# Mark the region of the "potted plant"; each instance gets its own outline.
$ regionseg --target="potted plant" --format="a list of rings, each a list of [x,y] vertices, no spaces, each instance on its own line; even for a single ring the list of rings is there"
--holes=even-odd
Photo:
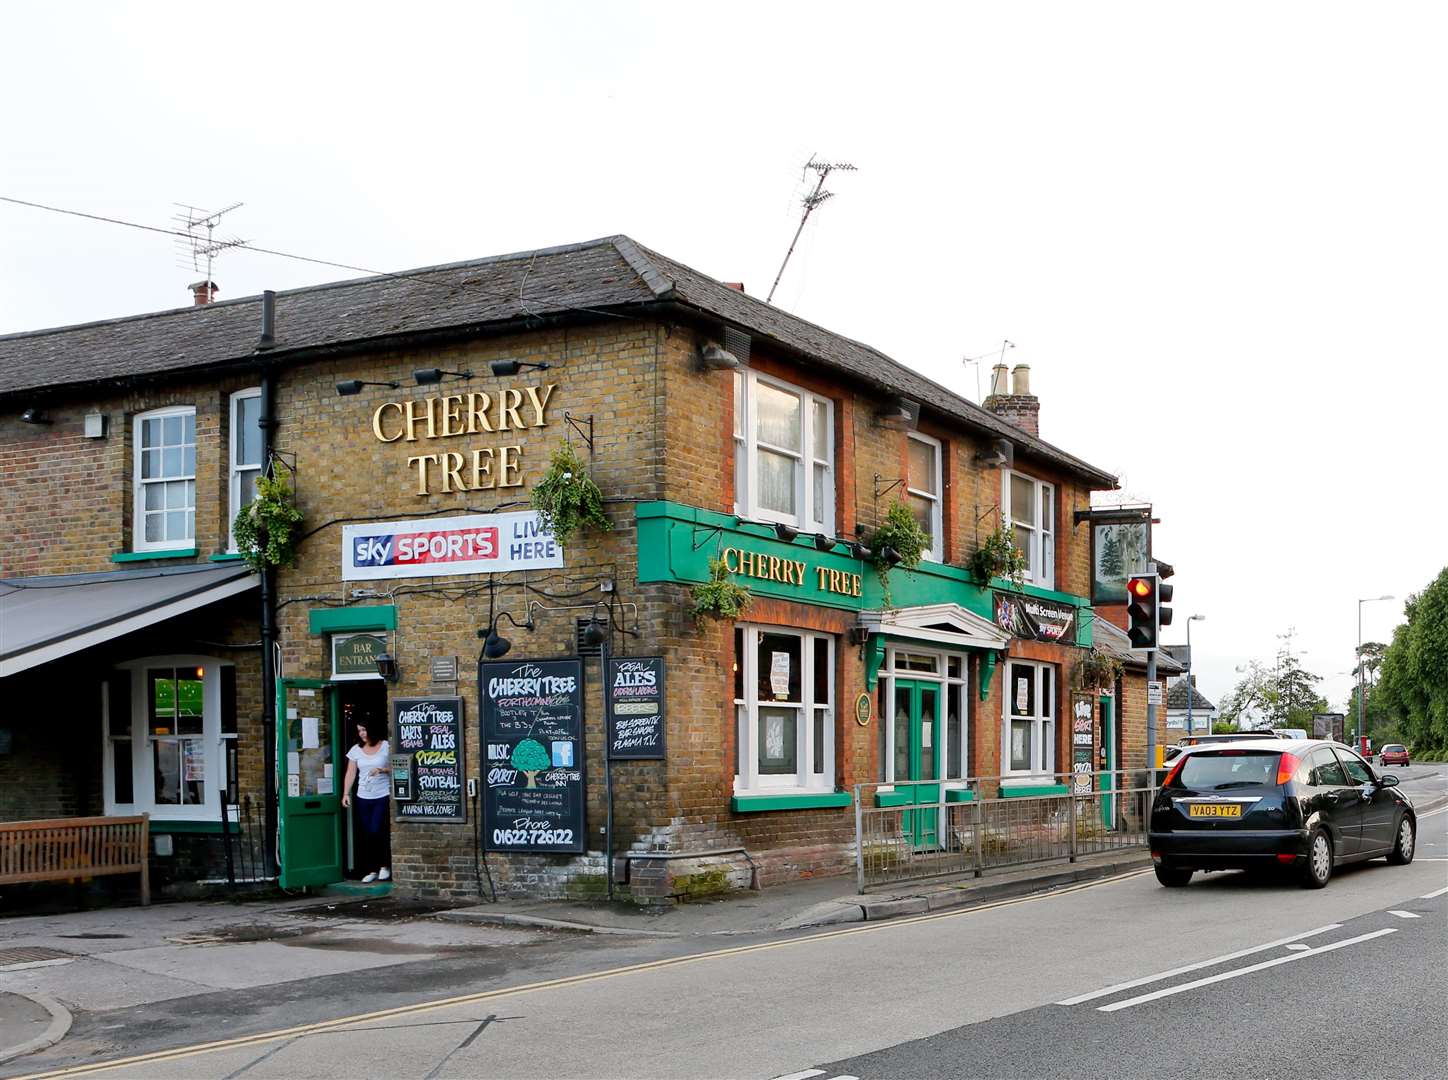
[[[602,532],[611,530],[612,524],[604,511],[601,491],[588,475],[584,464],[570,443],[565,441],[554,449],[547,472],[531,492],[531,504],[538,514],[541,529],[552,534],[559,545],[565,547],[579,530],[587,528]]]
[[[287,477],[274,469],[256,479],[256,496],[238,512],[232,525],[238,550],[244,560],[259,571],[268,567],[289,566],[295,562],[299,526],[304,516],[296,506],[294,491]]]
[[[1086,691],[1112,688],[1124,670],[1121,660],[1099,651],[1091,650],[1078,661],[1074,670],[1074,681],[1078,689]]]
[[[691,591],[694,602],[692,613],[698,623],[702,624],[707,617],[731,620],[737,618],[752,600],[751,590],[730,579],[723,558],[711,558],[709,562],[710,581],[694,586]]]
[[[1002,525],[987,535],[979,548],[970,559],[970,567],[981,585],[988,585],[992,578],[1000,577],[1008,579],[1018,588],[1023,588],[1026,565],[1025,553],[1014,543],[1013,535]]]
[[[872,533],[867,542],[875,566],[880,578],[886,607],[892,606],[888,574],[896,565],[911,569],[918,565],[923,555],[931,546],[931,537],[920,526],[914,515],[904,501],[896,501],[890,508],[883,523]]]

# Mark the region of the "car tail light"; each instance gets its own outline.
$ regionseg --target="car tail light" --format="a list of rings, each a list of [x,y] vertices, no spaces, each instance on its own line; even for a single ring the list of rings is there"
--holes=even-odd
[[[1281,754],[1276,780],[1278,786],[1285,785],[1293,776],[1301,765],[1301,760],[1293,754],[1285,752]]]
[[[1172,767],[1164,779],[1162,785],[1164,787],[1171,786],[1182,769],[1188,755],[1183,754]]]
[[[1291,863],[1298,857],[1294,854],[1290,853],[1277,853],[1276,858],[1279,863]]]

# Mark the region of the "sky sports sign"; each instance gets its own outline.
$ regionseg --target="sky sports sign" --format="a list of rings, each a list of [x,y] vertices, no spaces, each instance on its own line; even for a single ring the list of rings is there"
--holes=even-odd
[[[535,511],[384,522],[344,526],[342,544],[343,580],[369,580],[446,575],[465,575],[563,567],[563,552],[550,533],[542,531]]]

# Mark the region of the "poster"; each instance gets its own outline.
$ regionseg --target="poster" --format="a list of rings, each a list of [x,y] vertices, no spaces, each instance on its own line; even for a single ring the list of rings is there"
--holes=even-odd
[[[535,511],[516,512],[345,525],[342,531],[342,579],[348,581],[505,572],[563,567],[563,551],[550,532],[544,532]]]
[[[789,692],[791,660],[789,652],[771,652],[770,682],[771,690],[776,700],[788,700]]]
[[[486,765],[483,802],[484,847],[489,851],[581,853],[585,848],[585,787],[583,733],[584,708],[582,659],[574,658],[558,660],[485,662],[479,665],[479,699],[481,703],[481,736]]]
[[[303,749],[315,749],[320,747],[319,728],[319,717],[306,716],[301,718],[302,728],[301,744]]]
[[[664,662],[662,657],[618,657],[608,659],[606,675],[607,731],[607,755],[610,760],[664,760]]]
[[[188,782],[205,781],[205,753],[201,740],[197,739],[182,740],[183,752],[183,781]]]
[[[393,754],[411,754],[413,763],[413,799],[394,803],[397,820],[465,821],[463,700],[459,697],[396,698],[393,702]]]
[[[1091,792],[1093,787],[1093,762],[1095,747],[1095,710],[1093,702],[1089,695],[1075,695],[1072,701],[1072,757],[1073,789],[1076,794],[1086,794]]]
[[[1021,595],[997,593],[995,605],[996,623],[1013,635],[1024,639],[1074,643],[1077,609],[1073,606]]]

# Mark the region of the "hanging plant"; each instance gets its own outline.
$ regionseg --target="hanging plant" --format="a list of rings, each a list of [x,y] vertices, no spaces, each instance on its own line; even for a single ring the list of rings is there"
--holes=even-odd
[[[1123,664],[1121,660],[1096,650],[1092,650],[1084,655],[1075,666],[1072,678],[1077,688],[1084,691],[1113,688],[1123,672]]]
[[[691,591],[694,602],[692,613],[698,623],[702,624],[707,617],[732,620],[740,616],[752,599],[751,591],[730,578],[723,559],[713,557],[709,562],[710,581],[694,586]]]
[[[981,585],[988,585],[991,579],[999,577],[1009,579],[1018,589],[1023,587],[1026,567],[1025,553],[1015,544],[1012,534],[1002,525],[986,536],[980,547],[971,558],[970,567]]]
[[[604,511],[601,491],[587,474],[585,465],[570,443],[566,441],[554,449],[547,472],[531,492],[531,504],[538,513],[541,529],[552,534],[559,545],[565,547],[581,529],[592,529],[602,532],[612,530],[612,524]]]
[[[287,477],[274,468],[269,475],[261,475],[256,482],[256,495],[236,516],[232,526],[238,550],[247,563],[259,571],[268,567],[291,566],[295,561],[299,526],[304,516],[296,506],[294,491]]]
[[[897,565],[911,570],[918,565],[923,555],[931,547],[932,537],[922,529],[905,501],[897,501],[890,508],[883,523],[871,535],[867,544],[880,579],[886,607],[893,607],[889,582],[890,571]]]

